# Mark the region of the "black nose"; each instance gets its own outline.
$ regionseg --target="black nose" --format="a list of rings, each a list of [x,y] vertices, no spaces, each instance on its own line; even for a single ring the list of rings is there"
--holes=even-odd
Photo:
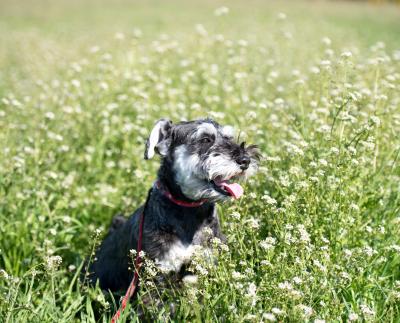
[[[250,158],[248,156],[244,155],[241,156],[236,159],[236,162],[241,166],[239,167],[243,170],[246,170],[249,166],[250,162]]]

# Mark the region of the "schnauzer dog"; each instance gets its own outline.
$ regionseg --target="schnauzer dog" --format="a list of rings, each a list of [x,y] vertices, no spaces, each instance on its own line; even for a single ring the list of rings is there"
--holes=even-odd
[[[149,192],[145,206],[140,207],[129,219],[118,216],[114,218],[110,231],[96,253],[96,259],[90,266],[90,279],[92,283],[99,281],[100,288],[114,292],[127,289],[133,276],[133,272],[129,270],[130,262],[129,251],[136,248],[138,240],[139,220],[141,213],[145,214],[143,229],[142,247],[148,257],[152,259],[162,272],[168,272],[179,275],[181,280],[185,275],[185,269],[190,260],[190,256],[197,244],[206,247],[211,237],[205,231],[212,232],[213,236],[225,241],[225,238],[221,232],[215,202],[239,198],[243,193],[243,188],[235,181],[248,176],[256,171],[260,153],[255,145],[245,146],[244,142],[238,144],[233,137],[233,128],[229,126],[222,126],[210,119],[205,119],[173,124],[170,120],[162,119],[157,121],[146,143],[145,159],[151,159],[157,152],[161,157],[161,165],[158,172],[158,179]]]

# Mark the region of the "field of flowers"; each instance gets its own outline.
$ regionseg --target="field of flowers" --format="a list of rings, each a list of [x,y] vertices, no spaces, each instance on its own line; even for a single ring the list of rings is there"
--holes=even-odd
[[[158,161],[143,161],[144,143],[155,120],[165,116],[175,121],[209,116],[224,124],[232,124],[249,143],[258,143],[263,155],[259,173],[245,184],[245,195],[240,201],[219,205],[223,230],[228,238],[228,245],[214,244],[219,261],[216,265],[194,258],[193,269],[199,276],[198,284],[159,292],[165,305],[147,308],[159,320],[167,320],[171,301],[175,304],[174,321],[207,322],[343,322],[347,321],[400,322],[400,8],[395,6],[369,7],[363,4],[319,2],[211,1],[91,1],[18,1],[5,0],[0,8],[0,322],[109,322],[116,306],[99,291],[80,282],[79,273],[85,258],[90,255],[105,233],[113,215],[120,213],[128,215],[144,202],[146,193],[155,178]],[[144,275],[137,304],[149,293],[154,294],[153,270],[150,265]]]

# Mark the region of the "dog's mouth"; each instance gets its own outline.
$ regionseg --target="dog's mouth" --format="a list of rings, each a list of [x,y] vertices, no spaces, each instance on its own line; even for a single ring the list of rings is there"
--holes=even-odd
[[[213,188],[218,192],[224,195],[229,196],[235,199],[239,198],[243,195],[244,191],[241,185],[232,181],[236,178],[232,177],[228,179],[223,179],[218,177],[214,179],[209,182],[213,185]]]

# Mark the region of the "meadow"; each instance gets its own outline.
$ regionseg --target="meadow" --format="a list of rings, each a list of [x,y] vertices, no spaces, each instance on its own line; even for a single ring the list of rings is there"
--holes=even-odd
[[[199,276],[198,284],[159,292],[165,307],[146,307],[155,320],[182,322],[400,322],[400,6],[372,6],[362,3],[311,1],[271,1],[151,0],[143,2],[123,0],[47,1],[2,0],[0,4],[0,322],[108,322],[116,308],[112,300],[105,297],[99,288],[90,288],[78,278],[84,259],[92,254],[115,214],[128,215],[144,202],[147,191],[155,179],[158,161],[143,160],[144,143],[155,120],[164,117],[177,121],[210,116],[222,124],[232,124],[246,142],[258,144],[263,156],[258,174],[245,184],[245,196],[238,201],[219,205],[222,227],[228,239],[226,246],[215,240],[214,251],[220,260],[214,265],[195,257],[192,268]],[[142,285],[135,306],[158,287],[153,282],[154,269],[150,264],[142,274]],[[169,317],[169,302],[176,304],[175,317]],[[130,316],[135,321],[135,309],[131,308]]]

